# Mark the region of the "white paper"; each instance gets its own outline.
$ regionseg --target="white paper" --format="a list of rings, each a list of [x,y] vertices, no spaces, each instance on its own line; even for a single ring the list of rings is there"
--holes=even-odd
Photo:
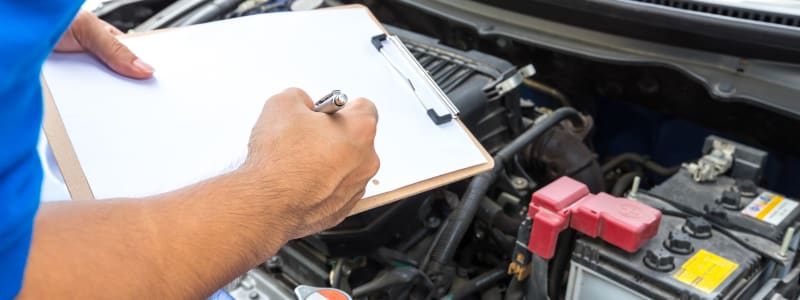
[[[464,130],[454,122],[436,126],[429,118],[409,87],[371,44],[370,37],[382,33],[364,9],[357,8],[259,15],[195,26],[167,32],[125,39],[125,44],[156,69],[154,78],[142,81],[122,78],[86,54],[54,54],[46,61],[43,72],[95,198],[134,197],[151,195],[176,189],[236,167],[245,154],[250,131],[268,97],[292,86],[303,88],[314,99],[335,89],[343,90],[350,98],[365,97],[374,102],[380,114],[375,146],[382,165],[375,178],[379,184],[369,183],[365,197],[377,195],[437,176],[487,162]],[[423,79],[409,71],[421,97],[432,97],[432,90],[422,85]],[[408,69],[408,65],[399,58],[394,60]]]

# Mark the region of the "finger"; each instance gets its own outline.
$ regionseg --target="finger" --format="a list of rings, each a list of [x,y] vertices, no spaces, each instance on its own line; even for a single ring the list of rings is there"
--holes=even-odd
[[[349,115],[354,114],[361,115],[365,115],[373,118],[376,123],[378,119],[378,112],[373,102],[365,98],[358,98],[349,102],[345,106],[338,114]]]
[[[103,22],[93,15],[86,13],[91,16],[79,16],[82,18],[75,27],[73,33],[75,38],[81,45],[85,49],[96,56],[113,70],[122,75],[138,79],[142,79],[151,77],[154,71],[153,67],[149,65],[140,59],[124,45],[113,35],[108,31],[107,23]]]
[[[125,34],[124,33],[114,26],[103,20],[99,19],[99,21],[103,24],[106,31],[110,33],[114,36],[117,36]]]
[[[274,107],[280,111],[285,111],[288,109],[300,111],[309,111],[313,109],[313,104],[311,98],[306,92],[299,88],[292,87],[287,89],[280,93],[272,96],[265,105],[265,109],[272,107]]]
[[[372,102],[362,97],[350,102],[341,110],[336,114],[334,119],[345,128],[344,132],[350,136],[353,140],[364,144],[373,145],[377,129],[378,115],[377,110]]]

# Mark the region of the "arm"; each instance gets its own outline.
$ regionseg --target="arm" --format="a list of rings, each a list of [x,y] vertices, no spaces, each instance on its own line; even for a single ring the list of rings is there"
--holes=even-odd
[[[377,172],[378,162],[373,146],[377,114],[370,102],[358,99],[334,116],[313,112],[311,99],[300,90],[291,89],[269,99],[252,133],[248,157],[244,165],[237,170],[173,192],[143,199],[120,199],[100,201],[75,201],[45,204],[41,208],[36,220],[29,260],[21,298],[44,299],[67,294],[77,297],[100,298],[203,298],[242,273],[270,257],[286,241],[328,228],[340,222],[363,195],[366,182]]]

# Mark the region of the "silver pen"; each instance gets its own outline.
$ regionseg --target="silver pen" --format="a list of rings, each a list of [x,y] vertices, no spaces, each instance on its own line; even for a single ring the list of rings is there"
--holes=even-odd
[[[338,90],[333,90],[332,92],[326,95],[316,102],[315,103],[314,111],[323,113],[332,114],[338,111],[345,106],[348,101],[347,95]]]

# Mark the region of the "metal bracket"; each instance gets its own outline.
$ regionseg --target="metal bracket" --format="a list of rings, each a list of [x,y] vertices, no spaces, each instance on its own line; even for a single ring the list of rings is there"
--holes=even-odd
[[[491,100],[500,97],[513,90],[523,83],[524,79],[531,76],[535,74],[535,68],[529,64],[517,70],[517,71],[506,78],[501,80],[493,85],[484,90]]]

